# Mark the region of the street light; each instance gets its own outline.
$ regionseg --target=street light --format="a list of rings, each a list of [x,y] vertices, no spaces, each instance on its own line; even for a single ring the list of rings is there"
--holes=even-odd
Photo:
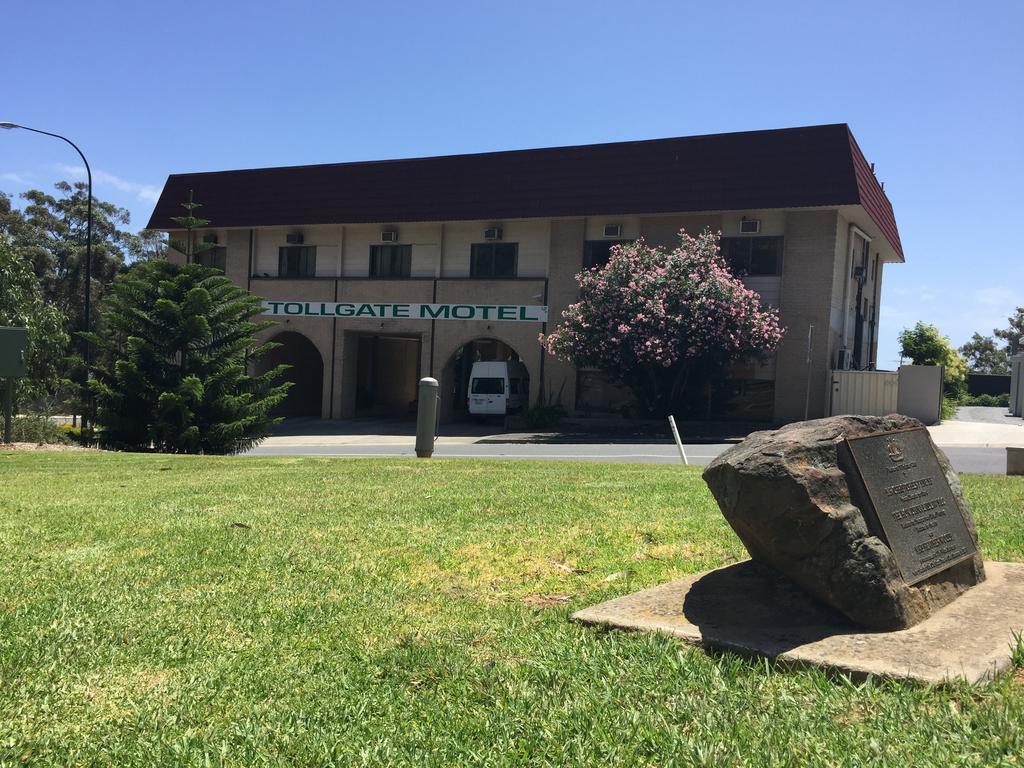
[[[87,211],[87,234],[85,276],[84,317],[84,329],[87,334],[91,327],[91,274],[92,258],[91,254],[92,206],[92,178],[90,166],[83,153],[77,145],[65,136],[21,125],[11,122],[0,122],[0,128],[7,130],[20,129],[60,139],[70,145],[81,157],[87,173],[88,192]],[[84,352],[85,379],[86,383],[83,388],[83,407],[84,411],[82,429],[84,435],[87,431],[88,415],[88,384],[91,358],[89,342],[86,338]]]

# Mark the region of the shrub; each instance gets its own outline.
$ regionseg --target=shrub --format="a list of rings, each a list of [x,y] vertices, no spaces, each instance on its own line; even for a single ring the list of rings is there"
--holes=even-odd
[[[59,423],[57,426],[60,431],[71,441],[75,443],[81,444],[83,443],[81,426],[75,426],[69,423]]]
[[[670,413],[677,402],[684,401],[687,387],[721,377],[730,364],[740,360],[767,356],[775,351],[783,335],[776,310],[761,304],[759,296],[734,275],[719,250],[719,234],[706,231],[695,238],[680,230],[680,244],[673,249],[647,246],[643,240],[613,247],[606,265],[579,272],[580,301],[569,306],[562,314],[561,324],[540,340],[549,353],[578,367],[592,366],[608,373],[631,389],[639,406],[647,415],[658,416]]]
[[[963,406],[1002,407],[1009,407],[1009,393],[1002,393],[995,396],[987,394],[975,395],[968,395],[960,399],[959,404]]]
[[[537,405],[523,412],[522,418],[524,425],[530,429],[542,429],[551,428],[557,426],[563,417],[566,416],[566,410],[559,404],[551,404],[549,405]]]
[[[16,417],[12,422],[12,441],[19,442],[41,444],[67,444],[71,442],[65,430],[44,415],[38,414],[32,414]]]
[[[944,395],[941,404],[941,421],[949,420],[955,417],[959,403],[954,399]]]

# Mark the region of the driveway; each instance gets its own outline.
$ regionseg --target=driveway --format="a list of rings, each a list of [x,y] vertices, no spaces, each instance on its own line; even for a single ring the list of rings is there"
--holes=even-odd
[[[958,409],[957,418],[929,428],[935,442],[940,446],[979,447],[1002,449],[1009,447],[1024,447],[1024,419],[1010,416],[1007,408],[965,407]]]
[[[1024,418],[1016,417],[1011,415],[1008,408],[998,407],[987,407],[966,406],[958,408],[954,420],[975,423],[983,423],[1005,425],[1024,426]]]

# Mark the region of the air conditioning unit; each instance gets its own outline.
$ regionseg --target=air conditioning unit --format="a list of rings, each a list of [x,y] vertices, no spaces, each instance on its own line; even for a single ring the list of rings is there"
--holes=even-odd
[[[381,241],[384,242],[393,243],[398,242],[398,231],[393,229],[387,230],[382,230],[380,234]]]
[[[303,234],[299,233],[291,233],[286,235],[286,243],[294,245],[300,245],[304,243],[304,238]]]
[[[840,348],[838,355],[838,362],[837,366],[838,370],[850,370],[851,362],[851,358],[850,351],[846,348]]]
[[[622,234],[622,224],[610,224],[604,226],[604,237],[609,238],[621,238]]]
[[[747,219],[745,218],[741,220],[740,229],[741,234],[758,234],[760,231],[760,227],[761,223],[759,219]]]
[[[501,227],[493,227],[485,229],[484,234],[485,240],[492,241],[501,240],[503,235]]]

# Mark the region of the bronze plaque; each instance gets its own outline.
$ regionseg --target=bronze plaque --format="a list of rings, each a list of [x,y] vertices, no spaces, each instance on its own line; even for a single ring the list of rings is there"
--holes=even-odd
[[[926,430],[922,427],[849,439],[847,443],[876,518],[904,579],[909,584],[914,584],[974,555],[976,546],[936,456]]]

